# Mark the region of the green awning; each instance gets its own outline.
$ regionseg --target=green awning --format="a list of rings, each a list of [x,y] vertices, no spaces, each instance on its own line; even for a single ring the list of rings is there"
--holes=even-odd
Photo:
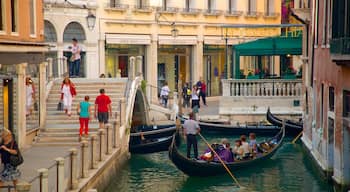
[[[232,77],[239,77],[240,71],[240,56],[262,56],[285,55],[302,55],[302,35],[293,36],[289,36],[267,37],[269,38],[259,39],[254,41],[241,44],[233,46],[232,48],[234,56],[234,67],[232,67],[232,76],[234,72],[236,74]]]

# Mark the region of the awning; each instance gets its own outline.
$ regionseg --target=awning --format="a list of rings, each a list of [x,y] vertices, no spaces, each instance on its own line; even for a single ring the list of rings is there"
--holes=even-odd
[[[262,39],[233,46],[232,48],[234,55],[234,59],[231,74],[235,76],[232,77],[239,77],[240,71],[240,56],[262,56],[285,55],[302,55],[302,35],[298,34],[297,36],[287,36],[271,37]]]
[[[196,45],[197,43],[197,36],[178,36],[175,38],[171,36],[160,36],[158,37],[159,41],[158,43],[161,45]]]
[[[143,45],[147,45],[151,43],[151,39],[150,35],[135,35],[117,34],[106,34],[106,43],[109,44],[126,44]]]

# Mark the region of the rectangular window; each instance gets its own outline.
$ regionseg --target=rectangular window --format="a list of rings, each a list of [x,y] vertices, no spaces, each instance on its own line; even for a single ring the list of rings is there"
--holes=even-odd
[[[257,10],[256,5],[256,0],[248,0],[248,14],[250,14],[251,15],[256,13],[256,8]]]
[[[167,0],[163,0],[162,3],[162,8],[163,10],[167,10],[168,5],[167,4]]]
[[[321,84],[321,95],[320,100],[321,98],[320,113],[320,127],[323,127],[323,119],[324,111],[323,113],[324,105],[324,84]]]
[[[14,32],[18,32],[18,1],[16,0],[11,0],[11,31]]]
[[[148,6],[148,1],[146,0],[137,0],[137,8],[142,9],[143,8],[147,8]]]
[[[331,1],[327,0],[323,0],[323,7],[324,5],[323,13],[324,17],[323,18],[323,26],[322,41],[322,45],[326,45],[327,44],[328,30],[329,23],[328,22],[328,18],[329,2]]]
[[[1,10],[0,17],[0,31],[5,31],[5,0],[0,0],[0,12]]]
[[[117,5],[120,5],[120,0],[110,0],[110,7],[114,8],[119,6]]]
[[[329,111],[333,111],[334,112],[335,99],[333,98],[335,98],[334,91],[334,87],[329,87]]]
[[[350,91],[344,90],[343,93],[343,117],[349,118],[350,116]]]
[[[30,15],[30,33],[31,35],[35,35],[36,33],[36,13],[35,15],[36,11],[36,0],[29,0],[29,5],[30,3],[29,7]]]
[[[265,0],[265,14],[266,16],[270,16],[274,14],[274,1],[272,0]]]
[[[190,0],[185,0],[185,9],[188,10],[190,9]]]
[[[308,99],[309,95],[308,97],[308,92],[306,89],[305,94],[305,108],[306,114],[309,114],[309,97]]]
[[[235,11],[237,11],[237,0],[228,0],[228,11],[231,13]]]
[[[207,9],[209,12],[213,10],[214,10],[214,1],[216,0],[207,0]]]
[[[315,23],[314,28],[314,46],[317,47],[318,43],[318,34],[319,18],[319,0],[316,0],[315,3],[315,12],[314,19]]]

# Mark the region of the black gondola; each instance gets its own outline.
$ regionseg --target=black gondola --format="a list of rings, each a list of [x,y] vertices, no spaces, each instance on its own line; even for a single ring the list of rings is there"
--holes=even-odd
[[[303,125],[301,123],[297,123],[289,120],[285,122],[286,134],[287,135],[291,136],[295,136],[299,134],[303,129]],[[266,116],[267,120],[272,124],[276,126],[282,126],[283,122],[282,120],[276,117],[271,113],[270,109],[268,109]]]
[[[219,134],[238,135],[243,135],[241,134],[249,135],[249,133],[254,133],[260,135],[266,135],[268,136],[277,134],[280,130],[280,126],[262,124],[250,125],[238,125],[236,126],[228,124],[210,123],[199,121],[199,124],[202,132],[212,134],[221,133]],[[182,123],[187,119],[183,117],[182,117],[180,117]]]
[[[170,125],[150,126],[143,126],[139,127],[138,132],[130,134],[129,147],[129,151],[132,153],[150,153],[164,151],[168,150],[168,148],[171,143],[172,137],[175,132],[176,132],[176,128],[174,124]]]
[[[227,173],[223,165],[219,162],[209,162],[201,160],[190,159],[181,154],[175,144],[177,139],[182,139],[179,137],[174,137],[171,144],[169,148],[169,157],[176,167],[186,174],[190,176],[206,177],[211,176]],[[261,162],[268,159],[273,156],[278,149],[282,144],[283,140],[285,136],[285,130],[283,127],[275,136],[266,142],[258,143],[258,147],[259,149],[266,152],[258,153],[256,158],[245,160],[237,161],[230,163],[226,163],[227,167],[232,171],[246,167],[251,166],[259,166]],[[266,146],[266,143],[272,147],[268,150],[262,148],[262,146]]]

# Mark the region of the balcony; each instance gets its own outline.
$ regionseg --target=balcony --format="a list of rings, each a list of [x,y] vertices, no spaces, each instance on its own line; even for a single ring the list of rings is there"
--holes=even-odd
[[[260,12],[254,11],[248,11],[245,13],[245,17],[256,18],[260,15]]]
[[[178,8],[172,7],[158,7],[156,8],[157,12],[162,13],[174,14],[178,12]]]
[[[226,17],[238,17],[242,15],[243,15],[243,11],[228,10],[225,14]]]
[[[135,5],[134,10],[134,12],[147,13],[151,13],[153,11],[151,6],[145,5]]]
[[[218,16],[222,14],[224,12],[221,10],[207,9],[208,10],[204,10],[203,14],[206,16]]]
[[[311,0],[295,0],[294,3],[294,8],[292,10],[293,14],[297,16],[299,18],[304,21],[310,21],[311,19],[311,13],[310,4]]]
[[[107,3],[105,6],[105,10],[108,11],[126,11],[129,7],[130,6],[126,4],[112,3]]]
[[[337,65],[343,65],[350,66],[350,37],[341,37],[343,38],[331,39],[330,44],[330,49],[331,57],[332,61],[337,63]]]
[[[182,9],[182,10],[181,14],[186,15],[197,15],[202,11],[199,9],[189,8],[186,8]]]

